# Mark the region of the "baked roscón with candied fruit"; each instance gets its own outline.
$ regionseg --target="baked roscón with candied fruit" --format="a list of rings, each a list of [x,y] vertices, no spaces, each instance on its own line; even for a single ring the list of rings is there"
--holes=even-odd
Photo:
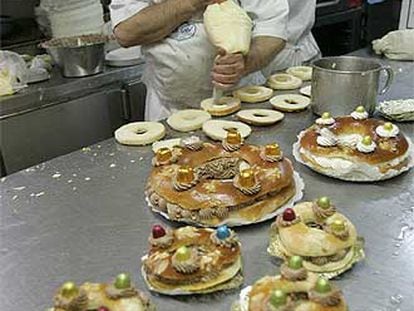
[[[226,226],[221,226],[216,229],[204,228],[199,228],[188,226],[177,229],[165,228],[159,225],[154,225],[149,241],[150,247],[148,254],[142,258],[142,275],[150,290],[167,295],[177,295],[202,294],[237,288],[243,283],[240,243],[235,233]]]
[[[245,288],[240,293],[239,300],[234,303],[232,307],[232,311],[333,311],[347,311],[348,309],[342,293],[336,286],[327,280],[311,272],[307,271],[300,256],[292,256],[280,267],[280,275],[274,276],[265,276],[252,285]]]
[[[303,184],[297,174],[293,169],[292,163],[285,157],[278,144],[271,144],[264,146],[257,146],[244,143],[240,134],[236,131],[229,130],[227,137],[221,144],[214,144],[201,141],[198,137],[193,136],[182,140],[182,146],[170,148],[163,148],[157,151],[153,161],[153,168],[148,179],[146,190],[147,199],[151,208],[165,217],[172,220],[205,226],[234,225],[240,225],[258,222],[274,217],[276,210],[299,199],[302,194]]]
[[[306,269],[312,272],[318,273],[328,278],[334,277],[351,268],[354,263],[364,258],[363,243],[363,239],[357,236],[356,229],[349,219],[342,214],[337,212],[336,208],[328,197],[322,197],[312,202],[302,202],[297,204],[292,208],[286,209],[282,214],[277,217],[275,222],[271,225],[270,240],[268,251],[271,255],[284,259],[297,255],[303,257],[303,264]]]
[[[128,310],[141,311],[156,311],[155,307],[146,296],[134,287],[128,274],[120,273],[116,278],[112,284],[98,283],[85,283],[79,286],[72,282],[66,282],[60,287],[54,297],[54,307],[47,310],[50,311],[124,311]]]
[[[297,141],[293,147],[293,153],[297,161],[322,174],[343,180],[368,182],[387,179],[399,175],[414,166],[414,150],[411,140],[401,132],[397,125],[374,118],[368,118],[368,114],[361,105],[349,116],[338,117],[334,118],[327,112],[317,119],[315,124],[300,133]]]

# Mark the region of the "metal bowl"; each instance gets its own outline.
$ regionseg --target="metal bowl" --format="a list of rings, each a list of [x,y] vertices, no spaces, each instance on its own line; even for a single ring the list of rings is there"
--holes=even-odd
[[[63,76],[68,77],[81,77],[98,74],[104,70],[104,48],[105,44],[108,40],[108,38],[100,35],[85,35],[87,36],[82,36],[66,38],[58,38],[50,40],[41,44],[41,47],[45,49],[53,59],[57,65],[61,68]]]

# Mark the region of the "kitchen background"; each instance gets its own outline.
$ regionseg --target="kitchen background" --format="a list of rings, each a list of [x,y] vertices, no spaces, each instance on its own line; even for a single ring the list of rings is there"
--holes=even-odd
[[[374,39],[381,37],[391,30],[398,28],[401,0],[317,0],[316,24],[313,31],[324,55],[340,55],[357,49],[365,45]],[[35,44],[45,36],[39,31],[36,23],[34,9],[40,0],[1,0],[1,10],[2,32],[7,31],[6,35],[2,37],[2,49],[31,50]],[[104,7],[106,20],[109,20],[107,6],[111,0],[101,0]]]
[[[115,129],[125,123],[143,119],[145,104],[146,89],[141,80],[142,64],[127,67],[113,67],[105,66],[102,73],[80,78],[65,78],[55,66],[51,71],[48,81],[31,84],[13,95],[0,97],[0,176],[6,175],[112,137]],[[398,26],[402,1],[397,0],[317,0],[316,22],[313,31],[324,56],[346,54],[369,45],[372,40],[381,37]],[[47,39],[47,35],[40,31],[35,16],[35,7],[39,5],[40,0],[1,0],[1,49],[32,55],[42,54],[46,52],[39,48],[39,43]],[[69,31],[73,28],[83,28],[86,24],[103,18],[87,18],[94,14],[104,14],[104,20],[109,21],[108,5],[111,0],[101,0],[104,9],[94,0],[73,0],[60,2],[71,7],[76,7],[76,13],[71,17],[77,20],[69,25],[58,18],[59,28]],[[56,4],[56,0],[42,0],[42,4],[46,4],[50,7]],[[414,0],[402,0],[406,5]]]

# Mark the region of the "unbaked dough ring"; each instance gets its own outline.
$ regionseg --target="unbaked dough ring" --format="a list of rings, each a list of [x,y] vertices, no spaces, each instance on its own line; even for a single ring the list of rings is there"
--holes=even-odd
[[[152,149],[155,154],[159,149],[163,148],[167,148],[171,150],[175,147],[180,146],[181,142],[181,138],[172,138],[174,139],[161,140],[153,143],[152,145]]]
[[[278,95],[274,97],[270,100],[271,105],[276,109],[281,111],[290,112],[294,112],[303,110],[307,108],[310,104],[310,100],[308,97],[297,94],[284,94],[282,95]]]
[[[312,76],[312,67],[308,66],[294,66],[296,67],[291,67],[286,70],[286,74],[287,73],[296,77],[302,80],[303,81],[307,81],[311,80]]]
[[[120,144],[129,145],[145,145],[150,144],[164,137],[166,132],[164,125],[158,122],[134,122],[122,126],[115,131],[115,138]]]
[[[251,130],[250,126],[240,122],[220,120],[209,120],[203,124],[203,129],[204,133],[212,139],[220,141],[224,140],[227,136],[228,130],[231,129],[237,129],[237,130],[243,138],[247,137],[251,134]]]
[[[233,96],[239,98],[242,102],[249,103],[254,103],[263,102],[271,98],[273,94],[273,90],[269,88],[262,86],[247,86],[233,92]]]
[[[170,116],[167,120],[168,125],[175,130],[182,132],[187,132],[194,131],[201,128],[204,122],[211,119],[211,115],[209,113],[202,110],[192,109],[188,109],[186,110],[182,110],[175,113]]]
[[[277,122],[282,120],[284,118],[284,114],[280,112],[268,109],[250,109],[246,110],[238,111],[237,116],[239,120],[252,125],[260,126],[264,126],[271,125]]]
[[[273,75],[268,78],[268,85],[272,88],[276,90],[290,90],[299,88],[302,84],[302,80],[292,75],[284,73],[279,73]]]
[[[217,101],[219,102],[215,103],[213,98],[208,98],[202,101],[201,104],[201,108],[206,111],[213,116],[226,116],[231,114],[237,111],[241,108],[241,103],[239,99],[233,97],[229,97],[225,96],[227,97],[222,97]]]

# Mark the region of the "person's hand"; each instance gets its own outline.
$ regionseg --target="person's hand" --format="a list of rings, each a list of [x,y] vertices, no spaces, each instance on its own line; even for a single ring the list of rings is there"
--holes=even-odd
[[[228,89],[236,85],[245,74],[245,59],[241,53],[231,54],[226,53],[223,49],[220,49],[216,58],[215,61],[212,72],[212,82],[214,86],[223,89]]]

